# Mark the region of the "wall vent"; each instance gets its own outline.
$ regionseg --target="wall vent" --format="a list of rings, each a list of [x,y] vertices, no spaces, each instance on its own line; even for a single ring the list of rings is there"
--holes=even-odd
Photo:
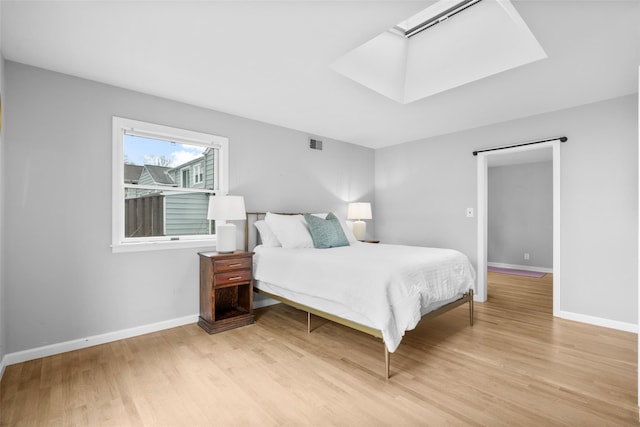
[[[309,146],[311,149],[318,150],[322,150],[322,141],[314,138],[309,137]]]

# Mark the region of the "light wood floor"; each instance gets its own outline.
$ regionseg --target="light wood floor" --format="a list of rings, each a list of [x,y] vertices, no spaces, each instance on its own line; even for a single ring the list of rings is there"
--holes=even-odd
[[[490,272],[489,302],[476,305],[476,323],[469,328],[466,305],[408,331],[397,352],[391,356],[391,379],[382,379],[384,355],[381,342],[367,335],[316,318],[316,330],[307,335],[305,313],[280,305],[257,310],[257,324],[210,336],[195,324],[7,367],[0,386],[0,425],[45,425],[252,426],[349,425],[440,426],[444,425],[533,426],[567,425],[572,426],[637,425],[637,335],[551,318],[551,276],[536,280]]]

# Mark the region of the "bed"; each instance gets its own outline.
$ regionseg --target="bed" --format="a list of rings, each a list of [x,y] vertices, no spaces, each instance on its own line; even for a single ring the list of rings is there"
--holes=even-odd
[[[385,378],[389,378],[390,354],[397,349],[405,332],[414,328],[421,319],[433,317],[466,303],[469,304],[469,322],[473,326],[473,297],[475,273],[467,257],[456,250],[361,242],[355,240],[347,223],[332,215],[279,214],[251,212],[246,214],[245,247],[254,251],[254,288],[256,292],[307,312],[308,331],[311,332],[311,314],[330,320],[382,339],[384,345],[385,365]],[[326,242],[336,242],[333,237],[316,239],[318,224],[331,233],[339,234],[337,246],[327,246]],[[255,237],[256,247],[249,244],[252,229],[256,230]]]

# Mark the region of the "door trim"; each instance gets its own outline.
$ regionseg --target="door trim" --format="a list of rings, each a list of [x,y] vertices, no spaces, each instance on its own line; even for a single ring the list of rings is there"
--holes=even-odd
[[[494,156],[552,148],[553,178],[553,316],[558,316],[560,312],[561,280],[561,239],[560,220],[561,216],[560,179],[561,174],[560,163],[560,140],[554,140],[534,145],[510,148],[498,151],[478,153],[477,158],[477,275],[477,287],[474,299],[479,302],[485,302],[487,298],[487,250],[488,228],[488,169],[489,159]]]

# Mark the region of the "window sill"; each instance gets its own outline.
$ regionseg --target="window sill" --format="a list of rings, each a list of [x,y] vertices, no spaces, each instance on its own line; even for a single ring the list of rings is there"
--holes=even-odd
[[[217,240],[205,239],[201,240],[192,240],[170,241],[138,242],[134,242],[114,244],[111,245],[112,253],[142,252],[143,251],[171,250],[180,249],[206,248],[208,249],[216,247]]]

